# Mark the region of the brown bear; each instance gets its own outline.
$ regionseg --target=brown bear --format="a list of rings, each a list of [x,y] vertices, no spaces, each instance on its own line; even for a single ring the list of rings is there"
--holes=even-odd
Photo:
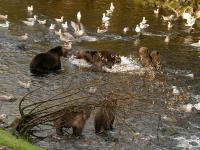
[[[95,129],[96,134],[97,133],[99,133],[103,130],[104,131],[108,130],[112,130],[113,129],[113,125],[115,118],[115,112],[117,104],[117,101],[115,100],[106,100],[107,102],[104,101],[103,104],[98,110],[95,115],[94,125]]]
[[[31,73],[36,74],[46,74],[51,72],[54,71],[61,69],[61,63],[60,59],[63,55],[63,57],[67,57],[68,51],[69,50],[64,49],[60,46],[58,46],[56,47],[51,49],[47,52],[45,53],[41,53],[35,56],[30,64],[30,69]]]
[[[156,51],[155,50],[150,53],[147,47],[141,47],[139,50],[139,54],[140,60],[145,67],[151,66],[155,68],[157,68],[160,63],[160,53]]]
[[[56,118],[53,122],[54,126],[56,129],[56,134],[60,136],[64,135],[63,134],[63,128],[72,128],[73,130],[73,135],[76,136],[80,136],[82,133],[86,120],[90,117],[91,109],[92,108],[86,108],[88,109],[84,109],[77,111],[71,111],[64,109],[60,110],[56,115],[58,115],[57,120]]]
[[[152,66],[156,68],[159,67],[160,61],[160,53],[159,52],[154,50],[155,51],[152,51],[150,55],[151,57],[151,62]]]
[[[82,50],[78,52],[75,55],[75,57],[78,59],[84,59],[88,62],[95,66],[100,68],[104,66],[111,68],[114,64],[122,62],[121,61],[121,59],[119,55],[114,52],[110,51],[84,51]]]

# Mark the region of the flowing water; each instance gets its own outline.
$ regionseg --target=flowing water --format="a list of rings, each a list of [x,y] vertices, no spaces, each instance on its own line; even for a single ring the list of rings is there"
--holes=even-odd
[[[29,65],[32,58],[37,54],[45,51],[57,45],[62,45],[58,36],[48,29],[50,23],[55,23],[54,18],[59,18],[64,15],[64,20],[71,21],[76,21],[76,13],[80,10],[82,14],[82,21],[88,35],[97,39],[96,41],[85,41],[73,43],[73,51],[84,50],[110,50],[115,51],[121,55],[122,60],[122,64],[106,70],[110,73],[94,72],[90,70],[82,70],[89,78],[97,75],[103,78],[110,76],[117,81],[122,78],[126,71],[130,72],[126,77],[131,82],[132,92],[141,100],[131,102],[127,108],[128,114],[125,118],[124,123],[116,121],[114,131],[109,132],[108,136],[99,136],[94,133],[93,124],[93,116],[89,119],[83,132],[83,136],[79,139],[70,138],[68,139],[57,140],[50,138],[35,143],[45,149],[118,149],[122,150],[133,149],[200,149],[200,117],[198,112],[189,112],[179,111],[179,108],[190,103],[195,104],[200,103],[200,47],[191,43],[197,43],[200,38],[200,26],[199,21],[196,22],[195,31],[190,34],[187,32],[188,28],[184,26],[185,21],[181,19],[174,21],[174,27],[170,30],[167,29],[167,23],[161,19],[161,15],[168,15],[172,12],[163,9],[160,16],[154,16],[152,6],[147,4],[143,5],[139,2],[132,0],[113,0],[115,9],[111,17],[108,32],[101,34],[96,33],[97,27],[101,25],[102,14],[110,5],[111,0],[48,0],[44,1],[28,0],[0,0],[0,14],[8,14],[8,20],[11,22],[9,28],[0,28],[0,95],[14,95],[18,101],[10,102],[0,102],[0,114],[4,113],[8,115],[8,124],[19,115],[17,104],[19,100],[28,90],[20,87],[17,81],[32,81],[31,89],[41,85],[55,74],[40,78],[32,76],[29,70]],[[137,63],[138,53],[138,47],[145,46],[151,50],[155,50],[159,51],[161,55],[162,71],[157,73],[154,80],[147,79],[143,73],[144,69],[141,65]],[[62,72],[62,76],[78,70],[83,67],[88,67],[84,62],[78,62],[72,57],[63,60]],[[134,30],[136,25],[141,21],[144,15],[151,26],[145,32],[139,40]],[[33,14],[37,14],[39,19],[47,19],[47,25],[36,24],[32,27],[24,25],[22,21],[29,17],[33,16]],[[180,91],[180,97],[175,97],[172,93],[172,86],[176,86]],[[29,38],[25,41],[20,41],[18,36],[28,33]],[[27,12],[27,5],[34,5],[34,10],[32,15]],[[126,25],[132,29],[127,34],[123,34],[123,29]],[[170,35],[170,43],[164,42],[166,35]],[[60,29],[60,25],[56,23],[56,30]],[[160,117],[152,113],[157,113],[162,116]],[[76,67],[80,63],[82,67]]]

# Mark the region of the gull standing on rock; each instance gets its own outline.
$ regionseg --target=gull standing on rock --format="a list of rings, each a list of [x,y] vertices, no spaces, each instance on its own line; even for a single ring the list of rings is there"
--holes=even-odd
[[[33,10],[33,5],[27,7],[28,12],[32,12]]]
[[[123,30],[124,35],[125,34],[129,31],[129,27],[124,27]]]
[[[55,31],[55,34],[60,36],[62,33],[60,28],[59,31]]]
[[[7,20],[8,16],[9,15],[1,15],[0,13],[0,20]]]
[[[73,27],[74,31],[74,35],[79,37],[85,34],[85,30],[83,24],[82,23],[76,24],[75,22],[71,21],[71,26]]]
[[[55,24],[50,24],[50,25],[49,29],[52,30],[56,29],[55,28]]]
[[[111,19],[104,14],[106,13],[103,13],[102,22],[105,22],[110,20]]]
[[[77,14],[77,21],[80,22],[81,20],[81,16],[82,18],[80,10]]]
[[[20,81],[18,81],[18,84],[22,87],[27,89],[30,88],[31,82],[32,81],[28,81],[27,83]]]
[[[153,10],[154,14],[157,15],[159,14],[159,8],[155,9],[157,10]]]
[[[62,15],[61,18],[55,18],[55,21],[59,22],[57,23],[62,23],[64,18]]]
[[[66,20],[64,24],[62,24],[62,27],[66,30],[68,28],[68,24]]]
[[[36,23],[34,21],[21,21],[28,26],[32,26]]]
[[[135,30],[136,33],[140,33],[141,31],[141,29],[139,25],[137,23]]]
[[[39,24],[43,24],[42,25],[46,24],[46,19],[44,20],[37,20]]]

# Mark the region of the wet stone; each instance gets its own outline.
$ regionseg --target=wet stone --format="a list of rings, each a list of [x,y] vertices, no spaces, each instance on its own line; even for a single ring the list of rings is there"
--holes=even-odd
[[[193,141],[189,142],[189,144],[193,146],[198,146],[198,143],[197,143]]]

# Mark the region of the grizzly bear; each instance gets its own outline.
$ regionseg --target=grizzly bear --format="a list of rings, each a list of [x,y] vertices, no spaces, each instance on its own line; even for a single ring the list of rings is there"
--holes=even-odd
[[[154,50],[155,51],[152,51],[150,55],[151,57],[151,63],[153,67],[157,68],[160,63],[160,53],[159,52]]]
[[[61,69],[61,63],[60,59],[63,55],[63,57],[67,57],[68,51],[69,50],[64,49],[60,46],[58,46],[56,47],[51,49],[47,52],[45,53],[41,53],[37,55],[33,58],[31,63],[30,64],[30,69],[31,73],[40,75],[41,74],[46,74],[51,72],[54,71]]]
[[[114,52],[110,51],[84,51],[82,50],[78,52],[75,55],[75,57],[78,59],[83,59],[95,66],[100,68],[104,66],[111,68],[114,64],[122,62],[121,61],[121,59],[119,55]]]
[[[113,129],[113,125],[115,118],[115,113],[117,102],[116,100],[106,100],[107,102],[104,101],[103,104],[98,110],[95,115],[94,125],[95,129],[96,134],[97,133],[100,133],[102,131],[111,130]]]
[[[155,68],[157,68],[160,63],[160,53],[156,51],[155,50],[150,53],[147,47],[141,47],[139,50],[139,55],[141,63],[146,67],[151,66]]]
[[[56,133],[58,136],[62,136],[63,134],[63,128],[72,128],[73,130],[73,135],[75,136],[79,136],[81,135],[85,124],[87,119],[90,117],[91,109],[92,108],[86,108],[88,109],[84,109],[77,111],[71,111],[64,109],[60,110],[57,114],[58,116],[53,122],[55,129],[56,129]]]

